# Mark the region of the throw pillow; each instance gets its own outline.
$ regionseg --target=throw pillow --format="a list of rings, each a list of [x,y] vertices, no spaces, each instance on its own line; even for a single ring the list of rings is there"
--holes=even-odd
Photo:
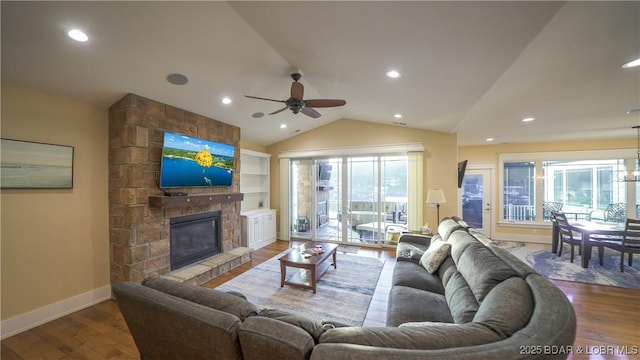
[[[426,269],[429,274],[433,274],[439,267],[449,254],[451,246],[451,244],[446,243],[440,239],[432,239],[431,243],[429,247],[425,252],[420,259],[420,264]]]

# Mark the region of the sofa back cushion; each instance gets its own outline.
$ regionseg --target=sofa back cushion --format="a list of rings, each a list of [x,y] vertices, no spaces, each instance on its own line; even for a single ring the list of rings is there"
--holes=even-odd
[[[482,302],[487,295],[496,285],[509,278],[517,276],[517,272],[480,242],[468,233],[464,238],[452,243],[452,257],[457,267],[457,269],[466,281],[478,302]],[[456,231],[456,236],[460,233]]]
[[[143,285],[174,296],[178,297],[209,307],[234,315],[243,321],[248,317],[256,315],[260,309],[256,306],[246,300],[235,295],[204,287],[175,281],[157,277],[143,280]]]
[[[450,254],[443,262],[438,269],[437,273],[442,282],[442,286],[446,286],[449,281],[451,277],[457,270],[456,266]]]
[[[438,233],[442,238],[444,242],[448,241],[449,235],[456,230],[464,228],[459,224],[459,223],[454,220],[450,218],[446,218],[442,220],[438,226]]]
[[[502,338],[510,337],[512,334],[521,329],[529,322],[533,312],[534,305],[532,292],[529,286],[524,279],[517,277],[513,277],[502,282],[494,287],[484,299],[473,319],[474,322],[480,323],[490,328]]]
[[[479,304],[469,286],[461,273],[456,271],[451,277],[445,288],[445,296],[455,323],[466,323],[472,321],[479,307]]]
[[[245,360],[279,360],[283,359],[300,360],[305,360],[309,359],[315,343],[311,335],[299,326],[282,321],[267,317],[256,316],[249,318],[243,322],[239,330],[239,340],[241,345],[243,358]]]

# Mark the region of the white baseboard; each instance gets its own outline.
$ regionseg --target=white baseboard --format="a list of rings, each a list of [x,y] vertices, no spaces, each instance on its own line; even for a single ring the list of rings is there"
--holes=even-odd
[[[57,302],[43,307],[2,321],[0,323],[0,339],[4,339],[30,329],[51,321],[88,307],[111,298],[111,286],[109,285]]]

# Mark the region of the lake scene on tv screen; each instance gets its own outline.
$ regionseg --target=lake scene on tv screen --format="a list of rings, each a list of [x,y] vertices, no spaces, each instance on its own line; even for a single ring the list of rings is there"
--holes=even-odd
[[[164,142],[162,154],[160,184],[161,188],[175,187],[226,186],[231,186],[233,179],[235,146],[191,137],[183,135],[166,132],[164,136]]]

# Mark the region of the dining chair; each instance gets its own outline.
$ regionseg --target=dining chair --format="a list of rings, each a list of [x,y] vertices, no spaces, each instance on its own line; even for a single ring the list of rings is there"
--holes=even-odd
[[[623,237],[619,240],[604,241],[603,245],[608,248],[621,252],[620,261],[620,271],[624,273],[624,254],[628,253],[628,265],[632,267],[633,255],[635,253],[640,253],[640,220],[627,218],[625,225],[625,232]],[[603,260],[603,254],[599,254],[600,258],[600,263],[602,266]]]
[[[570,244],[571,253],[570,260],[573,264],[574,258],[574,246],[578,245],[579,253],[581,255],[581,235],[574,232],[571,229],[565,214],[563,212],[553,211],[551,213],[557,224],[560,230],[560,242],[558,248],[558,257],[562,256],[563,244],[564,243]]]

